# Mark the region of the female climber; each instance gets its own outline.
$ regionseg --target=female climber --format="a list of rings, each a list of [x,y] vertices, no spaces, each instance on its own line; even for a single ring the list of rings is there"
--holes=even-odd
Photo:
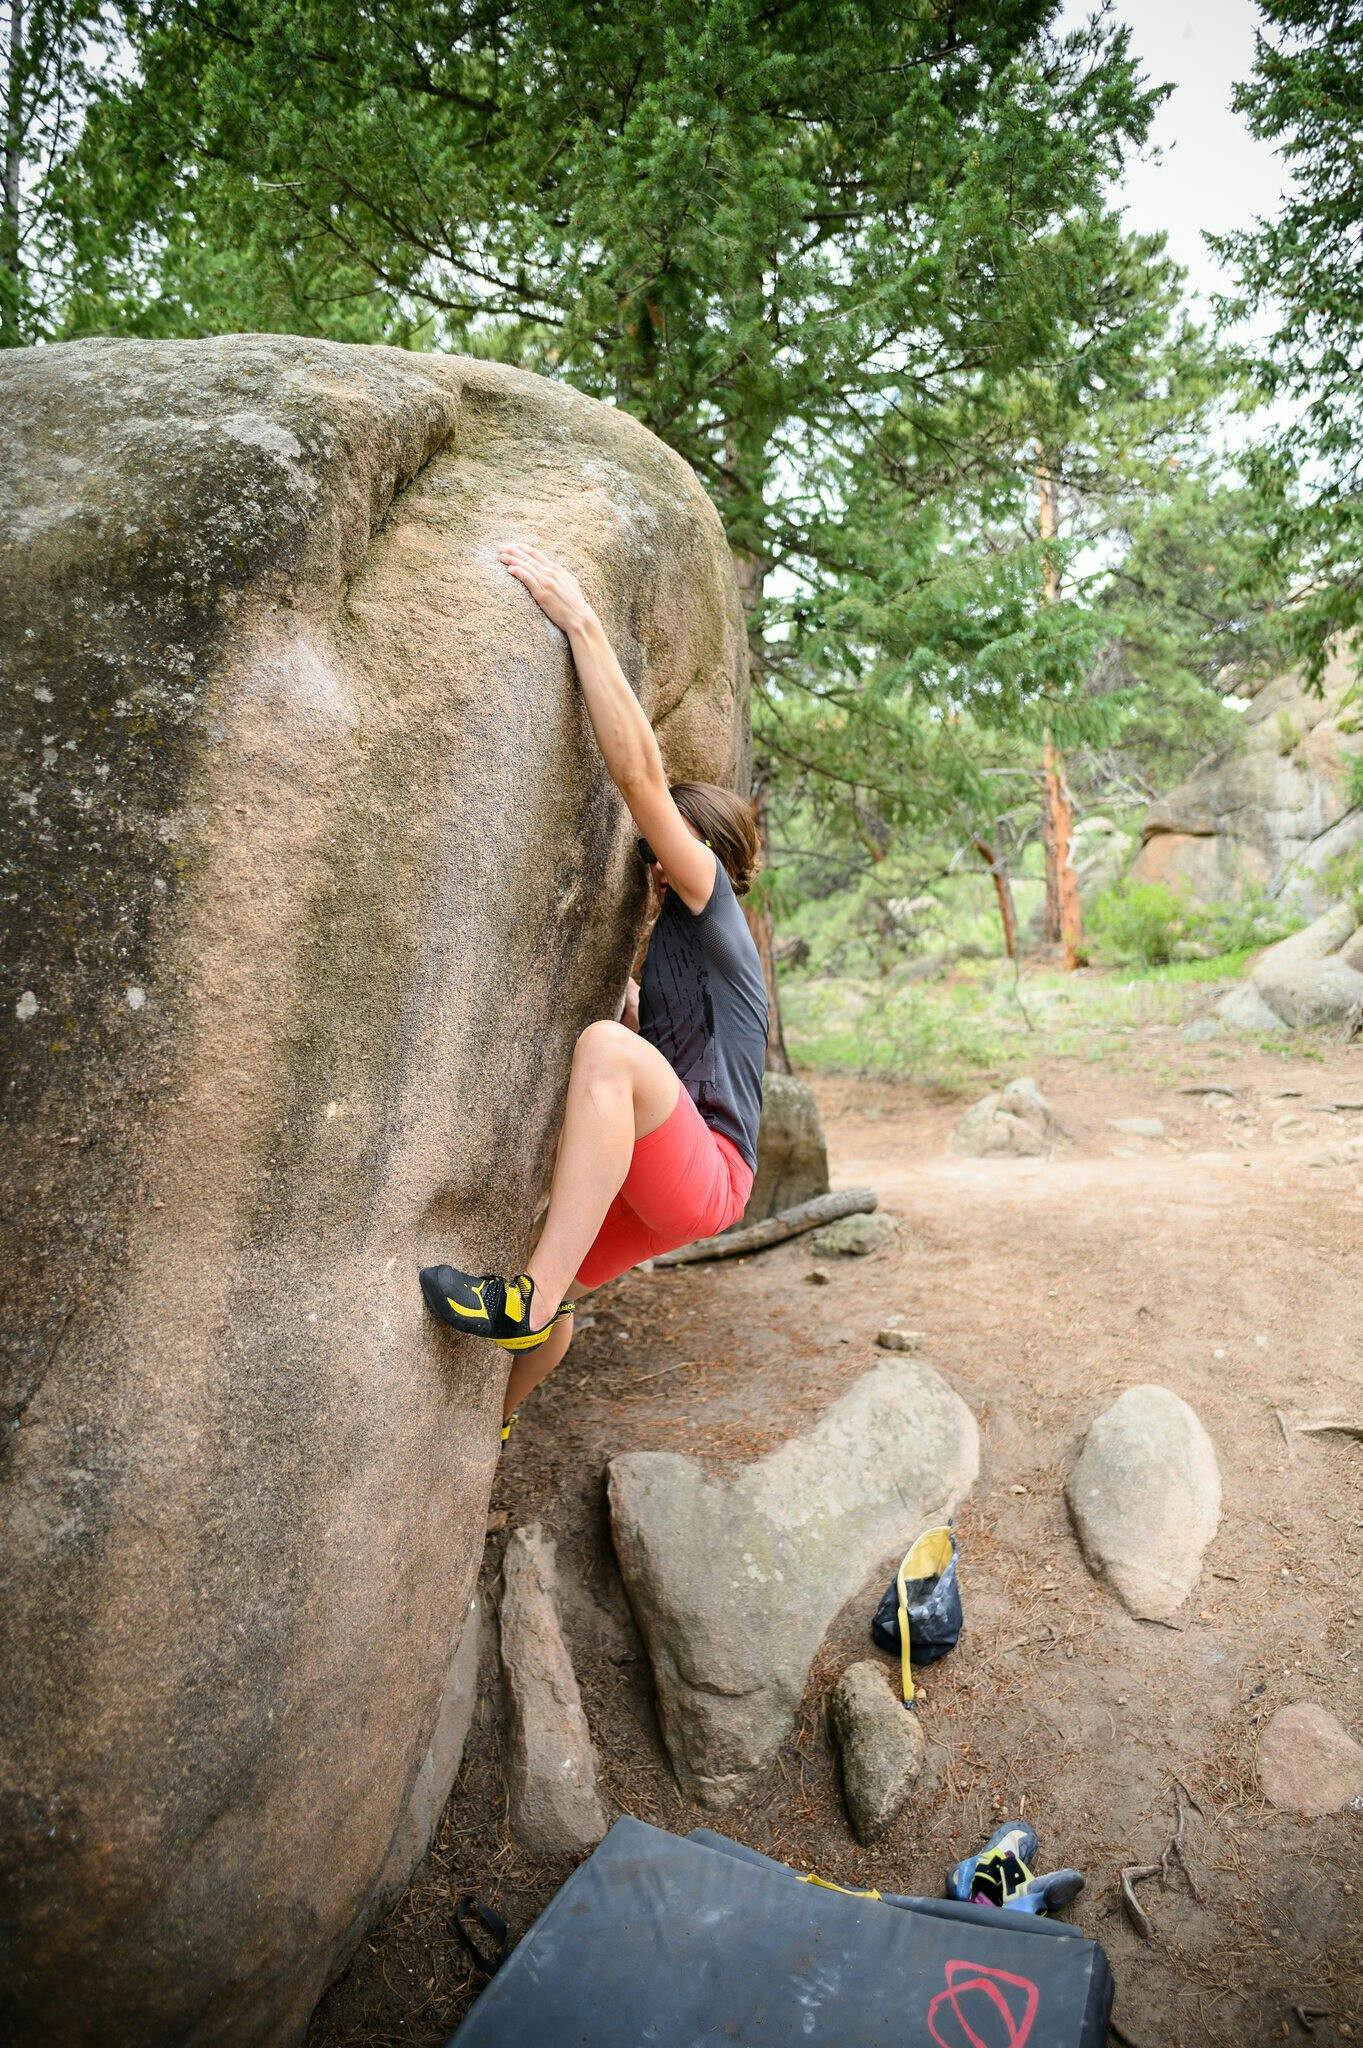
[[[593,1289],[643,1260],[728,1227],[746,1206],[754,1174],[767,1036],[767,998],[761,963],[738,903],[757,865],[758,841],[750,805],[709,783],[668,785],[656,737],[574,575],[533,546],[512,543],[501,550],[501,561],[569,641],[582,694],[604,761],[639,830],[638,852],[651,874],[657,909],[639,985],[629,981],[622,1020],[591,1023],[576,1042],[547,1215],[524,1271],[509,1277],[436,1264],[419,1274],[425,1303],[440,1320],[463,1332],[486,1337],[515,1355],[504,1402],[504,1440],[522,1399],[561,1361],[571,1341],[575,1292]]]

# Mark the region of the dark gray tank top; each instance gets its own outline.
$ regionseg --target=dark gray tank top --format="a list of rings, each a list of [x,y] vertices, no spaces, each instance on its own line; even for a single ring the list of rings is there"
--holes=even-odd
[[[767,1040],[767,994],[759,956],[724,866],[717,860],[715,885],[705,908],[693,915],[675,889],[669,888],[651,935],[640,982],[640,1034],[667,1058],[708,1126],[732,1141],[748,1164],[755,1169]]]

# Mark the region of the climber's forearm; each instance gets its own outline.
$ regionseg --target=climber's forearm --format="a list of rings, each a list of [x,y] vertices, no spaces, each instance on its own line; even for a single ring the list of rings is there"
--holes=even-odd
[[[629,685],[598,617],[588,608],[567,629],[581,691],[606,767],[627,802],[631,792],[651,781],[665,781],[661,752],[647,717]]]

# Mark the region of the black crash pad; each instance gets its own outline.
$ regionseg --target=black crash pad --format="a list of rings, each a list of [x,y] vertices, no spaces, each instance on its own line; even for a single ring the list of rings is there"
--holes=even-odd
[[[683,1839],[626,1817],[562,1887],[481,1995],[450,2042],[456,2048],[1104,2048],[1113,1983],[1102,1947],[1063,1923],[937,1900],[860,1898],[805,1882],[789,1869],[705,1829]]]

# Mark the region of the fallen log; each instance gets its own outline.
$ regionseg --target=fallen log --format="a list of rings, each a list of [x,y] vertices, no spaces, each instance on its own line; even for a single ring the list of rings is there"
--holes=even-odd
[[[733,1257],[761,1251],[815,1228],[853,1214],[874,1212],[879,1199],[873,1189],[852,1189],[818,1196],[745,1228],[712,1236],[654,1258],[654,1267],[669,1267],[709,1260]]]

